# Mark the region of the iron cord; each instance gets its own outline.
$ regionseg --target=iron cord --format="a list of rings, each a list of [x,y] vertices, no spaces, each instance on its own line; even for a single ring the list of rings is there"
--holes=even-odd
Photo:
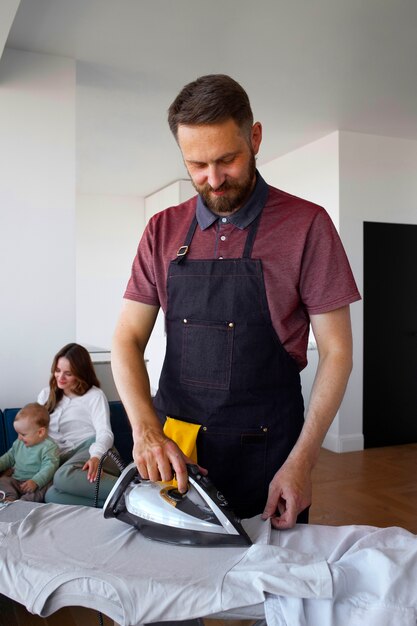
[[[120,471],[121,472],[125,469],[126,465],[118,454],[112,449],[108,449],[102,456],[99,462],[95,483],[94,507],[97,508],[98,506],[98,502],[100,482],[101,474],[104,462],[109,456],[114,462]]]
[[[98,500],[100,483],[100,479],[103,466],[105,460],[109,457],[113,460],[116,465],[121,472],[125,469],[126,466],[119,455],[113,450],[109,449],[101,457],[99,462],[95,484],[94,507],[98,509]],[[103,616],[100,611],[98,614],[98,620],[99,626],[104,626]]]

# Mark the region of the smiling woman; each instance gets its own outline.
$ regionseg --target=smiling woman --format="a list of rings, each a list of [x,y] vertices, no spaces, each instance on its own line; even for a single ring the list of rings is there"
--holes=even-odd
[[[113,434],[111,430],[109,405],[106,397],[101,389],[88,351],[82,345],[71,343],[63,347],[55,356],[52,363],[49,386],[40,392],[38,401],[45,405],[50,415],[50,436],[57,444],[60,450],[61,466],[55,475],[53,485],[46,493],[45,501],[66,504],[82,504],[93,507],[95,491],[94,482],[96,478],[100,458],[113,446]],[[109,468],[100,480],[99,503],[101,506],[117,479],[108,472],[115,471]]]
[[[73,387],[75,387],[77,380],[76,376],[72,372],[70,363],[68,359],[64,357],[60,357],[57,363],[54,374],[57,386],[57,388],[63,390],[61,391],[67,392],[66,395],[77,395],[71,391]]]

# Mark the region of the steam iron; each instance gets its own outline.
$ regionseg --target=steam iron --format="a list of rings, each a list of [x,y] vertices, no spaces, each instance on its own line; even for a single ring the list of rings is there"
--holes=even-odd
[[[224,497],[215,487],[208,478],[201,473],[197,465],[187,465],[189,485],[187,493],[181,494],[171,483],[153,482],[141,478],[135,464],[131,463],[124,470],[107,498],[103,508],[104,518],[116,518],[137,528],[145,537],[161,542],[191,546],[249,546],[252,542]]]

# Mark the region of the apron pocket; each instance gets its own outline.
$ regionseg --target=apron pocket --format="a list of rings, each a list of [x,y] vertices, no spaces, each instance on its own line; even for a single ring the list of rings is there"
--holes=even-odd
[[[234,322],[220,322],[216,323],[204,321],[184,320],[183,325],[181,371],[181,383],[188,385],[212,389],[228,390],[230,386],[234,328]]]
[[[268,439],[268,430],[261,428],[254,428],[237,431],[208,426],[201,428],[197,439],[197,451],[199,464],[208,469],[208,476],[219,490],[225,496],[235,513],[242,517],[250,517],[262,512],[266,502],[269,483],[267,461]]]

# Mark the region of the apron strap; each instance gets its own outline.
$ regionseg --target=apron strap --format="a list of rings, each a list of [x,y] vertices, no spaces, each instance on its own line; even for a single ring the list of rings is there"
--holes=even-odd
[[[242,258],[251,258],[252,251],[257,232],[262,212],[262,210],[257,217],[253,221],[249,229],[243,253]]]
[[[195,214],[192,220],[183,245],[178,249],[176,259],[174,259],[175,264],[181,263],[187,254],[197,226],[197,218]],[[262,211],[254,220],[248,230],[248,234],[246,240],[242,258],[251,258],[252,251],[258,228]]]
[[[173,261],[178,264],[184,259],[188,252],[195,230],[197,226],[197,219],[195,213],[194,216],[185,239],[185,243],[178,250],[176,259]]]

